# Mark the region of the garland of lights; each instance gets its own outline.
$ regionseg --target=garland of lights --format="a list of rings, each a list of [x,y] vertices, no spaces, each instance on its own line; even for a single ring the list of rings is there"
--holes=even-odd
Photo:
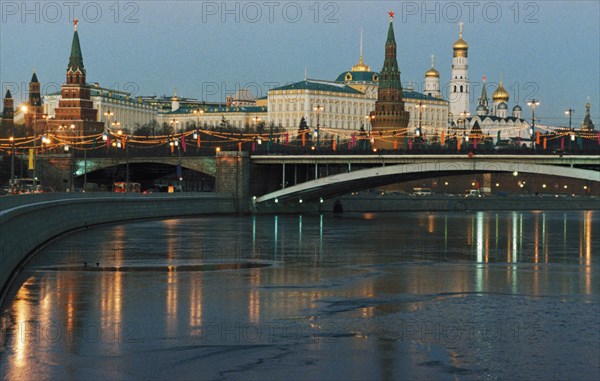
[[[261,133],[224,132],[220,131],[196,129],[175,134],[146,136],[140,135],[123,135],[111,133],[106,137],[111,142],[120,141],[123,147],[127,144],[133,144],[137,148],[143,149],[157,147],[182,139],[187,143],[191,135],[203,134],[220,140],[203,140],[202,144],[210,146],[243,144],[253,142],[269,142],[285,140],[285,145],[292,147],[305,147],[307,143],[307,138],[317,131],[305,130],[296,133],[292,131]],[[35,140],[43,139],[39,149],[54,149],[67,146],[79,151],[101,149],[109,143],[103,139],[103,134],[96,134],[81,136],[72,136],[60,134],[37,135],[18,138],[0,138],[0,150],[7,151],[14,149],[31,149]],[[399,130],[374,132],[370,131],[354,131],[325,128],[320,128],[320,133],[332,136],[323,138],[323,146],[336,145],[341,145],[351,141],[355,144],[359,141],[373,140],[375,137],[380,141],[397,144],[403,143],[413,135],[408,128]],[[600,143],[600,132],[574,131],[560,127],[541,125],[536,125],[540,137],[549,141],[568,138],[573,141],[575,136],[579,139],[596,140]],[[468,136],[467,130],[435,127],[427,129],[431,136],[453,140],[459,137]],[[516,126],[511,128],[502,127],[501,133],[510,135],[527,131],[529,127]],[[479,134],[481,139],[491,139],[493,135],[489,134]],[[48,138],[48,142],[43,141]]]

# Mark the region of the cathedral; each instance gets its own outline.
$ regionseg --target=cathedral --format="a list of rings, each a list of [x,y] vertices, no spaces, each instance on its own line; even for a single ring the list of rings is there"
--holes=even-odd
[[[478,100],[478,105],[476,109],[476,115],[465,117],[465,128],[469,130],[469,137],[474,138],[489,137],[495,144],[499,144],[498,139],[507,140],[511,137],[517,136],[521,130],[527,131],[529,124],[526,120],[522,118],[522,108],[518,105],[513,106],[510,116],[508,108],[509,94],[505,89],[501,79],[497,88],[492,95],[493,104],[489,105],[489,99],[487,95],[486,79],[484,76],[481,95]],[[522,139],[527,139],[524,135]]]
[[[449,132],[455,135],[462,135],[466,138],[482,139],[486,137],[498,144],[498,139],[507,140],[512,136],[516,136],[522,130],[526,131],[530,125],[522,116],[522,107],[516,104],[509,115],[508,101],[510,96],[504,87],[502,79],[492,95],[492,101],[490,105],[487,93],[486,79],[484,76],[482,89],[475,115],[471,115],[469,102],[470,88],[468,77],[468,53],[469,45],[463,38],[463,26],[462,21],[459,25],[459,39],[453,44],[453,56],[450,86],[450,97]]]

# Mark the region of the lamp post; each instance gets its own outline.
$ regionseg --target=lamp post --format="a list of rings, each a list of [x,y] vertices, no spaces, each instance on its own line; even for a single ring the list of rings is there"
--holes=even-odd
[[[105,132],[103,135],[103,140],[106,140],[105,137],[105,135],[107,139],[108,136],[108,134],[110,127],[110,119],[113,115],[114,117],[114,112],[110,111],[110,109],[105,112],[104,111],[105,118],[106,116]]]
[[[122,144],[120,139],[117,143],[117,147],[125,149],[126,163],[126,179],[125,177],[126,186],[125,188],[126,192],[129,192],[129,180],[130,176],[129,165],[129,143],[127,142],[128,138],[128,135],[123,133],[123,131],[119,129],[117,132],[117,136],[124,141],[123,142]]]
[[[571,108],[570,108],[565,111],[565,114],[569,116],[569,131],[571,135],[571,137],[574,137],[574,135],[572,132],[572,115],[575,110],[574,110]],[[569,141],[569,150],[571,150],[571,142],[575,139],[571,138]]]
[[[317,148],[319,147],[320,139],[320,112],[324,110],[324,107],[320,105],[318,105],[314,107],[314,111],[316,112],[317,116],[316,139],[317,138],[316,142],[316,146]]]
[[[34,137],[33,144],[34,142],[33,155],[33,176],[34,182],[35,184],[36,174],[36,159],[37,141],[36,126],[36,122],[37,116],[35,112],[33,114],[34,125],[33,127]],[[23,105],[22,107],[21,105],[21,110],[23,113],[25,118],[28,111],[29,111],[27,106]]]
[[[419,114],[418,127],[416,130],[416,137],[420,139],[422,139],[422,111],[425,107],[426,109],[426,105],[423,105],[421,101],[419,101],[419,104],[415,106],[419,111]]]
[[[375,119],[375,115],[367,115],[366,117],[365,115],[365,120],[366,120],[368,124],[367,127],[367,131],[372,131],[372,120]]]
[[[197,116],[197,120],[196,129],[193,134],[193,137],[195,140],[198,139],[200,132],[200,116],[204,114],[204,110],[200,109],[198,109],[193,111],[193,113]],[[199,151],[199,147],[197,147],[197,152]]]
[[[14,183],[15,173],[15,163],[14,159],[15,155],[14,131],[14,125],[13,123],[12,132],[13,136],[10,137],[11,147],[12,154],[11,155],[11,165],[10,180],[9,185],[12,189]]]
[[[530,131],[530,135],[532,139],[533,139],[535,132],[535,107],[539,105],[540,103],[540,101],[536,99],[532,99],[527,102],[527,105],[532,107],[532,125]]]
[[[196,129],[199,129],[200,127],[200,118],[202,114],[203,116],[204,110],[200,109],[198,109],[193,111],[194,115],[198,116],[197,117],[197,120]]]
[[[469,112],[465,110],[459,114],[461,118],[459,120],[461,121],[462,125],[462,129],[466,130],[467,128],[467,123],[466,125],[467,120],[466,118],[470,116],[470,114]]]

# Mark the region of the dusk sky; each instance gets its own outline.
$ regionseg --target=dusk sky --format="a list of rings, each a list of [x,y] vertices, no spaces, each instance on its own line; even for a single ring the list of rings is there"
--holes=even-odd
[[[249,87],[258,96],[265,96],[269,88],[302,80],[307,69],[309,78],[332,80],[358,62],[361,27],[364,35],[364,60],[374,72],[382,69],[390,9],[395,12],[394,26],[398,49],[398,58],[403,84],[414,82],[417,89],[422,85],[424,72],[429,68],[431,53],[436,55],[436,69],[440,71],[442,89],[449,83],[453,43],[458,39],[458,19],[464,22],[464,39],[469,43],[469,76],[473,85],[471,113],[481,90],[481,77],[487,75],[489,98],[501,76],[510,95],[509,108],[518,103],[523,106],[525,119],[532,116],[526,99],[537,98],[541,103],[535,111],[542,124],[568,125],[564,110],[574,108],[573,123],[578,127],[582,120],[588,95],[592,106],[592,120],[600,127],[600,1],[468,2],[331,1],[309,2],[278,1],[236,2],[209,1],[39,2],[2,1],[0,28],[0,76],[3,97],[8,85],[17,104],[26,99],[27,84],[34,68],[46,94],[56,91],[64,81],[73,32],[72,15],[79,19],[79,32],[88,82],[130,91],[135,95],[171,95],[175,86],[179,96],[220,102],[240,87]]]

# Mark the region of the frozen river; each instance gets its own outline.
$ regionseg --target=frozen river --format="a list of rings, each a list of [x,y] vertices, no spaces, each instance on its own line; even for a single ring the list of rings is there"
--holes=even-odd
[[[2,380],[202,380],[206,379],[367,380],[447,380],[546,379],[600,380],[600,293],[599,288],[600,212],[539,212],[405,213],[242,217],[222,216],[142,222],[101,227],[65,236],[44,249],[30,262],[2,309],[2,329],[0,335],[0,375]]]

